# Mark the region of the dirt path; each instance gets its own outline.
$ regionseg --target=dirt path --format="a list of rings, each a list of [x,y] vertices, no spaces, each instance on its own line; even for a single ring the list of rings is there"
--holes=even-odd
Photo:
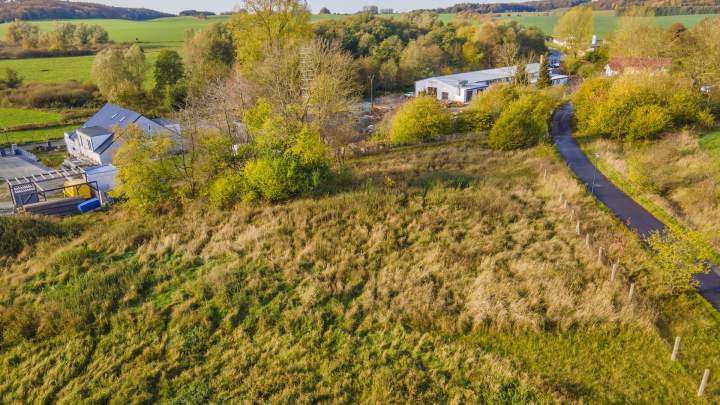
[[[645,238],[655,231],[662,231],[666,229],[665,225],[616,186],[599,171],[583,152],[577,142],[572,136],[572,119],[574,112],[572,105],[568,104],[556,111],[552,121],[552,134],[557,148],[560,154],[577,177],[585,184],[595,197],[605,205],[624,223],[631,229]],[[695,278],[700,282],[699,293],[720,312],[720,270],[714,265],[709,273],[696,275]]]

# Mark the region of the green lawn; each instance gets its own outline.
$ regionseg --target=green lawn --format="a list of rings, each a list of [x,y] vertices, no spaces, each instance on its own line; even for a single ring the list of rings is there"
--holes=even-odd
[[[39,129],[19,131],[15,131],[4,133],[0,133],[0,144],[23,144],[35,142],[43,142],[49,140],[57,140],[62,139],[65,131],[70,131],[76,129],[79,125],[69,125],[67,126],[61,126],[43,129]]]
[[[720,131],[716,131],[707,134],[703,136],[700,140],[700,146],[702,149],[711,153],[714,155],[720,155]]]
[[[55,112],[49,112],[37,110],[10,108],[0,108],[0,128],[7,128],[30,124],[37,124],[59,122],[62,120],[62,114]]]

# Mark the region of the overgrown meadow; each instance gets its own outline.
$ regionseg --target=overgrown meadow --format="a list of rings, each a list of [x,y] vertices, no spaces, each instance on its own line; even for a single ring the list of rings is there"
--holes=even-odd
[[[318,193],[279,205],[247,204],[223,212],[192,205],[176,216],[145,218],[120,205],[110,211],[64,220],[17,218],[0,221],[4,270],[0,275],[0,395],[2,402],[117,403],[163,402],[184,403],[242,402],[569,403],[704,403],[694,395],[704,368],[720,369],[720,319],[696,294],[670,298],[657,290],[657,269],[635,238],[594,203],[547,147],[511,153],[490,151],[473,140],[402,148],[349,161],[349,169]],[[611,283],[609,266],[596,260],[599,245],[620,265],[619,276]],[[670,345],[676,334],[684,336],[679,362],[670,362]],[[593,239],[589,248],[575,230],[577,219]],[[711,380],[706,402],[717,400],[720,386]],[[638,293],[628,301],[629,282],[637,283]]]

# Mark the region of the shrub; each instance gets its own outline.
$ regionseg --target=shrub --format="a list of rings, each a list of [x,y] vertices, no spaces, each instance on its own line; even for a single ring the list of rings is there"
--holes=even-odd
[[[639,140],[653,137],[667,128],[671,121],[671,117],[668,111],[664,108],[657,105],[646,105],[634,109],[632,115],[627,137],[628,140]]]
[[[434,98],[426,96],[422,96],[408,102],[401,107],[390,124],[389,139],[392,144],[409,144],[416,143],[435,138],[439,136],[452,132],[453,126],[453,120],[448,110]]]
[[[517,101],[511,104],[501,115],[491,130],[488,140],[490,147],[501,150],[510,150],[534,146],[548,134],[548,121],[554,105],[553,100],[546,96],[538,94],[526,94]]]
[[[209,191],[209,198],[212,206],[218,208],[227,208],[231,207],[241,200],[246,189],[245,180],[241,173],[234,171],[229,171],[217,177],[210,186]]]
[[[466,113],[490,117],[493,122],[498,119],[501,114],[507,107],[511,103],[520,97],[520,88],[518,87],[506,84],[495,84],[485,91],[477,95],[472,101],[466,110]],[[477,128],[477,130],[490,129],[489,127],[486,128]],[[484,120],[479,123],[484,124]]]
[[[619,139],[649,139],[675,127],[686,125],[706,125],[714,121],[703,103],[702,95],[687,79],[667,74],[650,75],[641,73],[639,74],[626,74],[617,78],[598,78],[585,81],[573,98],[579,130],[590,135],[597,135]]]

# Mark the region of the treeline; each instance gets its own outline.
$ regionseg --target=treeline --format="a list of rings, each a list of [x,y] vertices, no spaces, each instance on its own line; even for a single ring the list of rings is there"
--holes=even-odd
[[[19,46],[25,49],[31,49],[42,48],[52,51],[61,51],[86,50],[95,48],[109,43],[109,36],[106,30],[102,26],[95,24],[91,25],[83,23],[78,24],[66,23],[56,23],[53,30],[41,34],[38,26],[25,21],[18,20],[11,23],[7,26],[4,39],[6,43],[12,46]]]
[[[173,16],[169,14],[147,9],[113,7],[94,3],[73,2],[57,0],[16,0],[12,1],[4,0],[0,2],[0,23],[18,20],[48,20],[71,19],[114,19],[137,20],[147,20]]]
[[[541,12],[554,10],[564,8],[568,8],[589,2],[589,0],[541,0],[539,1],[530,1],[514,3],[461,3],[450,7],[433,9],[432,11],[439,13],[452,13],[471,12],[484,14],[491,13],[526,12]]]
[[[465,13],[456,16],[451,24],[443,24],[437,13],[425,11],[408,13],[396,18],[390,18],[364,13],[339,20],[329,20],[314,25],[315,34],[321,38],[338,43],[357,60],[359,79],[366,94],[371,84],[374,88],[388,91],[401,90],[409,87],[418,79],[443,74],[449,74],[459,71],[513,65],[519,59],[532,59],[547,51],[542,31],[534,27],[525,27],[516,22],[485,18],[476,15]]]

